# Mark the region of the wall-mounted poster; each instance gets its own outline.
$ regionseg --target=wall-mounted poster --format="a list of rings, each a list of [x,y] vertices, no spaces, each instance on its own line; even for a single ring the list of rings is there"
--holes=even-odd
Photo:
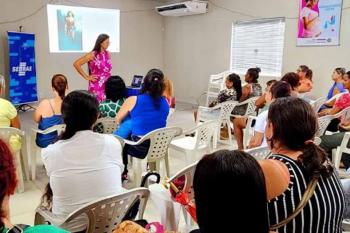
[[[342,0],[299,0],[300,2],[299,8],[298,31],[297,46],[318,46],[339,45],[340,28],[342,7]]]

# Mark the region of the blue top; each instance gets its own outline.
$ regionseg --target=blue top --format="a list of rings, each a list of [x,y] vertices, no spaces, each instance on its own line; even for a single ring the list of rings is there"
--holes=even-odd
[[[336,83],[336,81],[330,89],[327,96],[327,100],[331,99],[333,96],[333,94],[336,87],[340,92],[341,93],[346,92],[346,90],[343,84],[344,83]]]
[[[158,100],[154,101],[150,95],[146,94],[141,95],[137,96],[137,100],[135,105],[133,109],[132,109],[130,113],[132,122],[132,135],[143,136],[152,131],[166,126],[166,122],[169,112],[169,105],[164,97],[160,97]]]
[[[63,120],[62,115],[56,115],[50,101],[49,101],[51,108],[53,112],[53,116],[44,118],[42,117],[40,121],[39,120],[38,128],[41,130],[45,130],[51,127],[56,125],[63,124]],[[41,134],[38,133],[36,137],[36,143],[39,147],[44,148],[45,148],[49,145],[55,142],[58,136],[56,131],[45,135]]]

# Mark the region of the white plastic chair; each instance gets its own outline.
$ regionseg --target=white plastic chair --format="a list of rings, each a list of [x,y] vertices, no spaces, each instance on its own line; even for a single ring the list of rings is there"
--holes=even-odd
[[[116,122],[115,118],[112,118],[106,117],[104,118],[100,118],[96,121],[95,126],[96,127],[102,126],[101,129],[103,130],[103,134],[111,134],[116,130],[118,126]]]
[[[127,213],[133,205],[137,200],[141,200],[139,212],[139,218],[142,219],[149,195],[149,190],[145,188],[137,188],[124,193],[104,198],[87,204],[81,208],[72,213],[64,219],[58,219],[49,211],[39,207],[36,211],[35,221],[35,225],[44,224],[48,222],[51,224],[59,227],[73,220],[83,214],[87,216],[88,220],[87,233],[111,233],[123,219]]]
[[[319,98],[314,101],[313,101],[310,103],[316,114],[317,114],[322,106],[325,102],[326,98],[324,97],[320,97],[322,98]]]
[[[36,178],[36,172],[37,158],[37,154],[39,154],[41,150],[41,148],[37,146],[36,141],[36,139],[37,133],[44,134],[48,134],[56,131],[59,136],[65,129],[65,125],[63,124],[59,124],[61,125],[56,125],[49,128],[45,130],[33,129],[31,129],[31,151],[30,155],[31,159],[30,158],[31,164],[31,176],[32,180],[35,180]]]
[[[9,141],[11,136],[20,136],[21,144],[21,149],[18,151],[13,151],[15,157],[15,161],[16,171],[19,182],[17,189],[18,192],[20,193],[24,192],[24,182],[25,178],[29,179],[29,168],[28,159],[27,146],[25,132],[13,127],[1,127],[0,130],[0,138],[5,141],[8,145],[10,145],[10,141]]]
[[[345,92],[339,93],[335,95],[327,101],[324,103],[330,103],[337,100],[343,95],[347,93],[348,93],[347,89]]]
[[[206,106],[209,106],[210,103],[216,99],[220,91],[224,89],[225,82],[225,78],[230,74],[230,71],[225,71],[223,72],[218,74],[212,75],[209,78],[209,80],[207,92]]]
[[[251,149],[243,150],[247,153],[253,156],[255,159],[260,160],[267,159],[265,158],[271,154],[271,151],[269,147],[267,146],[261,146],[263,147],[258,147]]]
[[[316,132],[316,136],[320,137],[321,136],[324,134],[328,126],[333,119],[339,118],[343,116],[348,114],[350,111],[350,107],[348,107],[344,109],[336,114],[332,115],[328,115],[324,116],[318,118],[318,122],[319,128],[317,134]],[[342,92],[341,94],[343,94]]]
[[[213,147],[212,146],[212,141],[215,134],[216,136],[216,131],[219,130],[219,121],[207,121],[183,133],[184,135],[188,135],[194,133],[195,133],[194,137],[188,136],[183,137],[178,139],[174,139],[171,143],[169,147],[175,150],[183,152],[186,156],[186,161],[188,162],[196,160],[201,158],[197,158],[197,154],[203,155],[204,153],[208,153],[212,152]]]
[[[246,148],[249,142],[249,140],[251,136],[253,133],[252,123],[256,118],[256,108],[255,103],[259,97],[253,97],[239,103],[236,107],[241,106],[247,105],[247,108],[245,113],[243,114],[245,115],[232,115],[233,117],[238,118],[246,117],[247,119],[247,123],[243,133],[243,148]]]
[[[194,197],[193,184],[194,175],[196,168],[198,162],[196,162],[184,168],[168,179],[168,185],[170,182],[174,182],[177,179],[183,176],[185,176],[185,181],[183,189],[180,191],[187,193],[188,193],[189,198],[193,201],[194,201]],[[194,225],[194,223],[190,216],[184,207],[182,207],[182,209],[185,219],[186,224],[189,225]]]
[[[150,146],[147,154],[145,159],[141,159],[133,158],[137,162],[133,163],[134,169],[134,178],[136,186],[140,185],[141,181],[142,172],[146,170],[147,163],[155,167],[156,172],[160,173],[160,162],[164,160],[166,175],[169,177],[170,172],[168,152],[169,146],[172,140],[176,137],[182,134],[182,129],[178,127],[167,127],[165,128],[161,128],[153,131],[149,133],[142,137],[139,141],[135,142],[124,139],[125,144],[134,146],[139,145],[147,140],[150,140]]]
[[[229,145],[233,145],[232,139],[231,126],[231,121],[230,119],[231,113],[234,108],[238,103],[239,102],[233,101],[228,101],[215,105],[217,106],[210,108],[201,106],[200,105],[198,109],[197,120],[197,124],[202,121],[206,121],[207,120],[201,117],[201,113],[204,111],[211,111],[220,110],[219,116],[218,118],[219,124],[222,128],[226,126],[228,130],[229,140]],[[225,143],[224,141],[220,139],[220,130],[218,130],[217,133],[217,138],[214,142],[214,148],[217,148],[217,141]]]
[[[338,147],[337,148],[335,154],[332,155],[332,159],[334,166],[337,170],[339,170],[340,162],[341,162],[342,154],[345,153],[350,154],[350,150],[347,146],[350,138],[350,132],[346,132],[344,135],[343,139],[340,146]]]

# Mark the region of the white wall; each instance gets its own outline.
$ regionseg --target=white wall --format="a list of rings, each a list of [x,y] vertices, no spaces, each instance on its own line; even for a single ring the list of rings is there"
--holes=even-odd
[[[201,94],[206,91],[208,79],[209,75],[222,72],[229,69],[230,59],[231,32],[232,22],[251,18],[245,17],[214,6],[210,3],[209,13],[203,15],[178,18],[165,18],[165,43],[164,58],[165,70],[170,78],[174,80],[175,90],[178,101],[179,100],[195,103]],[[330,77],[333,70],[336,67],[342,66],[350,69],[350,9],[343,11],[341,30],[341,46],[325,47],[296,47],[297,19],[286,19],[285,43],[283,65],[283,72],[295,71],[299,64],[308,64],[314,71],[314,76],[315,84],[314,93],[316,96],[325,95],[331,83]],[[284,0],[211,0],[215,4],[230,9],[259,17],[267,18],[284,16],[290,18],[297,17],[298,13],[298,1]],[[350,1],[344,0],[344,7],[350,7]],[[263,77],[260,82],[263,83],[268,79]]]
[[[63,1],[54,1],[60,4],[80,6],[80,5],[103,8],[113,8],[121,10],[121,52],[112,54],[112,58],[113,68],[112,73],[121,75],[129,84],[134,74],[144,74],[151,68],[163,68],[163,19],[153,10],[158,1],[132,0],[85,0]],[[87,89],[87,82],[81,78],[73,68],[72,64],[81,54],[49,54],[47,15],[45,6],[31,17],[16,23],[2,23],[5,21],[11,21],[31,14],[50,1],[44,0],[0,0],[0,33],[2,41],[0,44],[0,74],[7,74],[7,46],[6,31],[16,31],[20,25],[24,25],[24,32],[36,33],[36,53],[37,67],[38,87],[39,97],[43,98],[51,95],[50,81],[53,74],[58,73],[64,73],[69,79],[70,89]],[[132,11],[134,10],[146,10],[144,11]]]

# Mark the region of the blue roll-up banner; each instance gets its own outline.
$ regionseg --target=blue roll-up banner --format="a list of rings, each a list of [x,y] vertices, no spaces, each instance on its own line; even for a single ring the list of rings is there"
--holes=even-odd
[[[9,72],[10,76],[9,93],[10,101],[15,105],[19,105],[38,101],[37,90],[36,72],[35,59],[35,36],[34,34],[15,32],[8,32],[9,60]]]

